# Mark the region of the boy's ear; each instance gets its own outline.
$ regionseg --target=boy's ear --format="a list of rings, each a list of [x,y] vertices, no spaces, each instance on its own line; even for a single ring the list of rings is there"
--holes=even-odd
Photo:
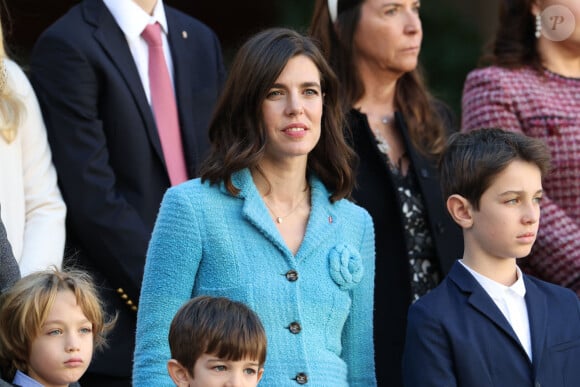
[[[168,373],[173,381],[177,387],[189,387],[189,371],[176,360],[174,359],[170,359],[167,364]]]
[[[262,367],[260,367],[258,371],[258,376],[257,380],[258,382],[260,381],[262,377],[264,372],[264,368]]]
[[[453,194],[448,198],[446,203],[448,211],[451,216],[456,223],[463,229],[469,229],[473,224],[473,218],[472,214],[473,210],[472,206],[466,198],[462,196],[457,194]]]

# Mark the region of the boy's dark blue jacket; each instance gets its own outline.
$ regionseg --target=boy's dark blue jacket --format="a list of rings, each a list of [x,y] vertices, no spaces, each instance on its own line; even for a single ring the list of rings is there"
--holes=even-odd
[[[409,310],[406,343],[403,361],[404,383],[406,387],[448,386],[481,387],[503,386],[566,387],[580,387],[580,302],[575,294],[570,290],[524,275],[526,290],[525,300],[527,305],[532,346],[532,360],[531,362],[510,325],[494,302],[476,280],[459,262],[455,262],[449,274],[438,287],[417,301]]]

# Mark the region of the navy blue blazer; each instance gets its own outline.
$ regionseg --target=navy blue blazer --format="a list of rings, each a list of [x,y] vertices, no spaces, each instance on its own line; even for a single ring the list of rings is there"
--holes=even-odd
[[[102,0],[85,0],[72,8],[41,35],[31,53],[31,80],[40,102],[62,193],[67,205],[67,263],[89,270],[96,280],[109,312],[119,312],[119,317],[115,329],[109,340],[110,349],[94,358],[89,371],[122,377],[130,377],[136,319],[136,310],[148,243],[162,198],[170,183],[153,114],[124,34]],[[196,177],[199,165],[209,148],[207,130],[213,109],[225,77],[220,45],[216,36],[209,28],[190,16],[166,6],[165,11],[168,24],[168,36],[174,68],[174,81],[182,137],[189,178]]]
[[[515,333],[497,306],[475,279],[459,262],[455,263],[446,279],[435,289],[412,305],[409,311],[406,343],[403,359],[404,384],[408,387],[426,386],[503,387],[545,386],[550,387],[580,387],[580,302],[575,294],[567,289],[524,275],[526,290],[525,299],[529,317],[533,361],[529,360]]]

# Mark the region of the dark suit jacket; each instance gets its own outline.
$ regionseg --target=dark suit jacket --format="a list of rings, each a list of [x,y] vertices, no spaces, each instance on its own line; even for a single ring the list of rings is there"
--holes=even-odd
[[[0,294],[5,290],[11,287],[20,277],[20,273],[17,261],[15,260],[10,243],[8,240],[5,228],[0,218]]]
[[[41,104],[61,190],[67,205],[67,253],[69,262],[88,269],[94,276],[110,311],[119,311],[119,319],[110,340],[110,350],[94,359],[89,371],[130,378],[136,314],[134,310],[138,300],[147,246],[163,194],[170,184],[154,119],[124,34],[101,0],[85,0],[73,8],[44,32],[36,43],[31,56],[31,80]],[[198,166],[209,146],[207,130],[212,111],[225,76],[219,43],[214,33],[202,23],[170,7],[165,7],[169,30],[168,36],[174,67],[174,79],[183,142],[189,177],[195,177]]]
[[[416,302],[409,310],[408,327],[403,366],[405,385],[409,387],[426,386],[504,387],[518,386],[575,387],[580,386],[580,303],[576,295],[569,290],[524,275],[526,290],[525,299],[529,317],[533,363],[529,360],[515,333],[497,306],[475,279],[460,263],[456,262],[448,276],[440,286]]]
[[[366,116],[353,109],[347,117],[351,132],[348,136],[359,158],[359,163],[356,173],[357,186],[352,194],[356,203],[365,208],[372,216],[375,228],[376,240],[375,302],[374,329],[376,368],[378,386],[396,387],[402,385],[400,365],[403,351],[407,313],[411,300],[409,262],[401,212],[401,207],[392,176],[383,156],[377,148],[375,138],[366,120]],[[402,114],[396,113],[396,125],[402,135],[405,147],[410,159],[410,167],[417,177],[420,191],[423,198],[428,222],[435,246],[437,262],[443,274],[447,273],[455,259],[461,258],[463,251],[463,240],[460,228],[454,223],[447,212],[441,192],[435,162],[417,152],[411,142],[406,124]]]

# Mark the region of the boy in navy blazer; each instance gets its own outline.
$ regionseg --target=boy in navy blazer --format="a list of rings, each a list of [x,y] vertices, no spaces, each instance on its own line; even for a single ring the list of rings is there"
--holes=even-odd
[[[404,385],[408,387],[427,386],[464,386],[468,387],[513,386],[580,386],[580,303],[574,292],[523,274],[516,264],[516,258],[528,256],[538,232],[542,195],[542,178],[549,169],[549,153],[544,143],[537,139],[498,129],[483,129],[469,133],[457,133],[452,136],[440,163],[442,189],[447,201],[447,208],[453,218],[463,229],[465,247],[462,259],[457,261],[444,281],[435,289],[412,305],[409,311],[406,344],[403,360]]]

